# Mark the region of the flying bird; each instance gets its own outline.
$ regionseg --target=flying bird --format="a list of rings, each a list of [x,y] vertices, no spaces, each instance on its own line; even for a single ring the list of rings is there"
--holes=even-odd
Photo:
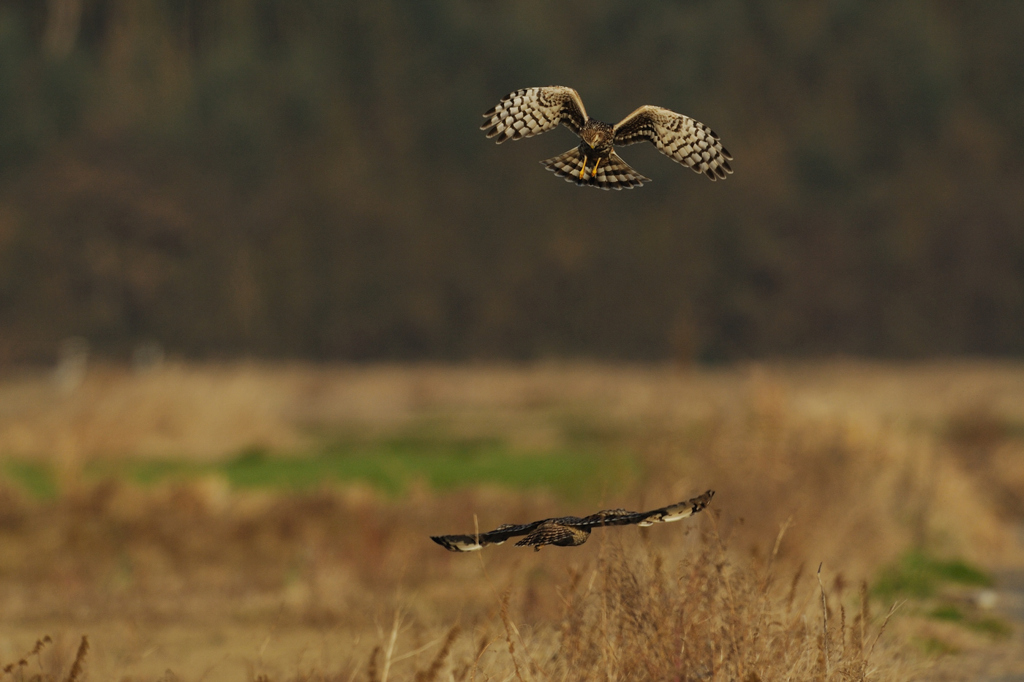
[[[431,536],[432,540],[451,551],[466,552],[479,550],[488,545],[500,545],[511,537],[525,536],[515,546],[533,546],[537,552],[542,545],[577,546],[585,543],[594,527],[628,525],[649,526],[655,523],[664,523],[681,520],[701,511],[708,505],[715,493],[712,489],[703,494],[687,501],[646,512],[632,512],[622,509],[604,510],[583,518],[572,516],[545,519],[522,525],[505,524],[492,531],[480,534]]]
[[[650,179],[638,173],[620,158],[613,147],[651,141],[660,152],[677,162],[707,176],[713,181],[733,172],[728,162],[732,157],[709,127],[691,118],[660,107],[647,105],[639,107],[614,126],[589,118],[579,95],[573,88],[560,86],[521,88],[505,96],[498,105],[483,114],[486,120],[480,127],[499,144],[506,140],[530,137],[564,125],[582,139],[578,147],[542,162],[546,168],[576,184],[616,190],[641,186]]]

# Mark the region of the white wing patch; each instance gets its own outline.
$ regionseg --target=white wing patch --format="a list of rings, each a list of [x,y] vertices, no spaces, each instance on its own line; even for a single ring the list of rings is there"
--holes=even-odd
[[[702,510],[709,504],[714,495],[714,491],[710,490],[695,498],[659,509],[648,513],[648,517],[636,525],[643,527],[649,526],[655,523],[667,523],[685,519]]]

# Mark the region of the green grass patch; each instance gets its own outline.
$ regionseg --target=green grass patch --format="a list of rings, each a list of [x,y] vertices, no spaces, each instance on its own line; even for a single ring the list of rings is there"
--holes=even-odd
[[[3,463],[2,468],[3,476],[10,480],[37,499],[53,499],[57,494],[56,476],[51,466],[43,463],[29,462],[13,460]]]
[[[232,485],[240,487],[269,487],[310,488],[328,481],[362,481],[391,494],[400,494],[414,481],[421,481],[436,489],[450,489],[488,483],[515,489],[548,488],[567,497],[578,497],[597,488],[617,487],[617,481],[636,473],[625,460],[587,451],[562,451],[539,453],[514,452],[502,445],[491,443],[441,445],[404,442],[386,443],[377,448],[333,449],[312,456],[283,458],[249,453],[226,464],[222,470]]]
[[[920,551],[912,551],[905,554],[897,561],[881,570],[872,589],[873,595],[887,600],[900,596],[924,599],[933,596],[943,583],[977,586],[992,586],[992,579],[985,572],[961,560],[938,560]]]
[[[967,624],[970,629],[992,636],[994,638],[1007,638],[1012,634],[1013,630],[1012,626],[1001,618],[995,617],[989,617],[971,621]]]
[[[929,638],[917,639],[913,641],[926,655],[933,656],[956,654],[960,652],[958,648],[940,639],[933,637],[927,637]]]
[[[955,622],[962,622],[964,619],[964,615],[955,605],[945,604],[937,607],[929,613],[929,617],[934,619]]]
[[[333,443],[313,452],[297,453],[276,453],[255,447],[246,449],[230,460],[213,463],[198,463],[180,460],[137,461],[125,460],[90,463],[83,473],[89,479],[120,478],[145,485],[176,479],[186,480],[211,475],[223,476],[234,488],[261,488],[299,490],[356,482],[365,483],[389,494],[403,494],[413,483],[422,482],[435,489],[443,490],[489,484],[515,489],[545,488],[570,499],[577,499],[621,488],[638,473],[638,464],[628,456],[611,454],[596,448],[530,452],[518,451],[495,439],[444,439],[420,433],[374,442],[352,440]]]
[[[1010,636],[1013,630],[1010,624],[1000,618],[992,616],[980,618],[966,614],[959,608],[952,604],[941,604],[928,613],[929,618],[955,623],[971,630],[988,635],[994,638],[1004,638]]]
[[[273,452],[257,447],[247,448],[226,461],[205,463],[182,460],[136,460],[124,459],[90,462],[82,472],[86,480],[120,479],[147,486],[168,480],[187,480],[213,475],[224,477],[232,487],[298,490],[360,482],[392,495],[402,494],[414,483],[421,482],[439,491],[485,484],[515,489],[547,488],[565,498],[580,499],[620,489],[639,474],[639,464],[632,457],[592,444],[569,445],[563,448],[543,451],[516,450],[498,438],[453,438],[436,429],[420,429],[386,438],[357,437],[337,438],[314,450],[302,452]],[[0,474],[41,500],[58,495],[55,472],[48,464],[13,460],[0,464]]]

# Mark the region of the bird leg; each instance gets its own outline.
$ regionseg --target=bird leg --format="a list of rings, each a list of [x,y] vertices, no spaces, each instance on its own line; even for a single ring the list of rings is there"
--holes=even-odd
[[[591,177],[595,177],[597,169],[600,163],[601,159],[599,156],[594,166],[591,173]]]
[[[587,158],[585,155],[584,160],[584,162],[579,175],[579,179],[581,180],[583,179],[586,168],[587,162]]]

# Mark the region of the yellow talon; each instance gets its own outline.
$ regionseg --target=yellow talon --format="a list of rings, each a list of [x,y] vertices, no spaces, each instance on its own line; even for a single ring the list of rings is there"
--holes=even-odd
[[[600,164],[601,158],[599,157],[593,168],[591,175],[593,177],[595,177],[598,166]]]
[[[587,161],[587,157],[584,157],[584,163],[582,167],[579,175],[579,179],[582,180],[585,172]]]

